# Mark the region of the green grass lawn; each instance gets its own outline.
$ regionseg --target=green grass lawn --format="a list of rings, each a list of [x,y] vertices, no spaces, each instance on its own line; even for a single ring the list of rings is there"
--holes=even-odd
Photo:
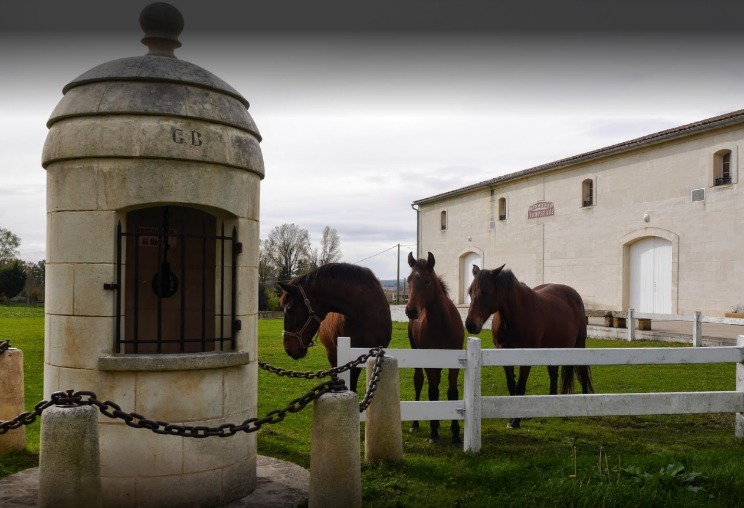
[[[481,453],[471,455],[449,445],[449,422],[443,423],[441,443],[433,445],[428,442],[428,425],[424,422],[416,435],[408,432],[408,422],[402,422],[405,459],[400,463],[362,464],[363,505],[373,507],[414,506],[574,506],[578,507],[675,506],[741,506],[744,493],[744,444],[734,436],[734,414],[627,417],[526,419],[518,431],[507,429],[504,420],[483,420]],[[597,393],[735,390],[735,365],[674,365],[670,366],[604,366],[592,368]],[[0,340],[7,338],[24,352],[26,379],[26,406],[30,409],[41,399],[43,362],[43,310],[0,306]],[[276,425],[264,426],[258,433],[258,452],[309,467],[312,410],[308,408]],[[282,321],[266,320],[259,321],[259,359],[286,369],[313,371],[329,368],[322,347],[312,348],[306,358],[295,362],[283,352],[281,340]],[[281,407],[319,383],[315,380],[292,379],[258,371],[259,416]],[[38,449],[38,422],[27,431],[28,453],[0,458],[0,477],[36,464]],[[482,395],[506,395],[506,390],[502,368],[483,368]],[[527,394],[547,394],[548,380],[544,367],[533,368]],[[587,347],[670,347],[659,343],[590,340]],[[413,400],[412,370],[401,370],[401,398]],[[408,348],[405,324],[396,322],[391,348]],[[482,333],[483,347],[493,347],[488,332]]]

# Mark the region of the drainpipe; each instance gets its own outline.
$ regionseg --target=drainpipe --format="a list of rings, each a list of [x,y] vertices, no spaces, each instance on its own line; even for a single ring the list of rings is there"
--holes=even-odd
[[[416,208],[416,204],[412,202],[411,207],[416,213],[416,229],[417,227],[416,234],[416,257],[417,259],[421,257],[420,250],[420,210]]]

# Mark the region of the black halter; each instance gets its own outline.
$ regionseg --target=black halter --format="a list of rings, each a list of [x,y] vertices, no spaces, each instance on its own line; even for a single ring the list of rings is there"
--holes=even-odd
[[[306,346],[304,343],[302,337],[303,333],[310,323],[314,320],[320,324],[322,321],[317,315],[312,308],[310,302],[305,293],[301,285],[297,286],[302,296],[306,307],[309,312],[309,316],[301,328],[298,332],[291,332],[283,330],[284,335],[296,338],[303,349],[306,349],[315,345],[313,341],[313,337],[311,337],[310,341]]]

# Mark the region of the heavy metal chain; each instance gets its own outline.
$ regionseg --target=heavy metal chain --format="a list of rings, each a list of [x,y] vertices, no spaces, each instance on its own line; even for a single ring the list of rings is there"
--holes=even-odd
[[[143,416],[134,412],[126,413],[116,403],[109,401],[102,402],[97,399],[95,393],[88,391],[75,391],[71,390],[53,393],[50,401],[43,401],[37,404],[34,411],[23,413],[12,420],[0,422],[0,435],[21,426],[33,423],[44,410],[53,405],[64,406],[95,406],[101,413],[110,418],[123,420],[130,427],[148,429],[158,434],[176,435],[185,437],[202,438],[214,436],[221,437],[228,437],[241,432],[249,433],[257,431],[265,424],[275,424],[281,422],[285,417],[287,413],[297,413],[313,401],[326,393],[346,390],[343,381],[338,379],[331,379],[320,384],[313,388],[304,395],[291,401],[286,407],[271,411],[262,418],[249,418],[238,425],[229,423],[214,427],[181,425],[171,424],[167,422],[150,420]]]
[[[345,381],[337,378],[337,374],[355,367],[375,355],[376,359],[367,393],[360,405],[360,413],[370,405],[379,381],[384,351],[379,347],[341,367],[335,368],[325,372],[307,373],[292,372],[262,364],[261,368],[282,376],[311,378],[331,375],[331,379],[317,385],[304,395],[293,400],[284,408],[270,411],[262,418],[250,418],[237,425],[231,423],[223,424],[217,427],[180,425],[151,420],[135,412],[125,413],[119,405],[111,401],[100,402],[94,392],[67,390],[53,393],[49,401],[41,401],[35,406],[33,411],[25,412],[8,421],[0,421],[0,435],[21,426],[33,424],[44,410],[52,406],[94,406],[104,415],[113,419],[121,419],[130,427],[148,429],[158,434],[176,435],[186,437],[202,438],[214,436],[227,437],[243,432],[250,433],[259,430],[263,425],[280,423],[290,413],[297,413],[325,393],[346,391]],[[1,341],[0,346],[0,353],[7,349],[9,341]]]
[[[310,379],[326,377],[330,377],[335,379],[338,374],[357,367],[362,364],[372,357],[376,358],[370,382],[364,398],[360,403],[360,412],[365,411],[370,405],[379,381],[382,364],[382,359],[385,353],[383,347],[379,346],[369,350],[369,353],[347,363],[342,366],[335,367],[328,370],[312,372],[292,371],[281,368],[275,367],[259,360],[258,365],[262,369],[280,376],[295,378]]]
[[[376,358],[371,377],[364,399],[359,404],[360,410],[359,408],[360,413],[366,410],[371,403],[379,381],[382,367],[382,362],[384,355],[384,350],[379,347],[375,354]]]
[[[4,341],[0,341],[0,354],[4,353],[4,352],[10,348],[10,341],[8,340],[2,340]]]
[[[357,367],[361,364],[366,362],[371,357],[384,355],[383,347],[379,346],[370,350],[369,354],[363,355],[341,366],[339,366],[323,371],[308,372],[287,370],[279,367],[275,367],[259,360],[258,365],[261,369],[275,374],[281,376],[292,378],[313,379],[327,377],[335,377],[339,374]]]

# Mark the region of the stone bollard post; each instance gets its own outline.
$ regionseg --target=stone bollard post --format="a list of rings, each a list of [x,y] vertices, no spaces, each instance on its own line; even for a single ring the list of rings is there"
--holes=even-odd
[[[16,417],[25,411],[24,404],[24,389],[23,354],[20,349],[10,348],[0,354],[0,403],[0,421],[7,421]],[[0,456],[25,449],[25,425],[0,435]]]
[[[98,411],[93,406],[52,406],[42,413],[41,424],[38,507],[68,508],[91,507],[97,508],[101,506],[101,489],[97,415]]]
[[[397,359],[385,356],[382,361],[380,376],[372,401],[366,411],[365,436],[365,462],[380,460],[399,461],[403,459],[402,429],[401,423],[399,373]],[[367,384],[369,385],[377,358],[368,358],[366,366]]]
[[[359,400],[356,393],[350,391],[325,393],[314,402],[311,438],[310,477],[309,488],[309,508],[352,508],[361,506],[361,485]]]

